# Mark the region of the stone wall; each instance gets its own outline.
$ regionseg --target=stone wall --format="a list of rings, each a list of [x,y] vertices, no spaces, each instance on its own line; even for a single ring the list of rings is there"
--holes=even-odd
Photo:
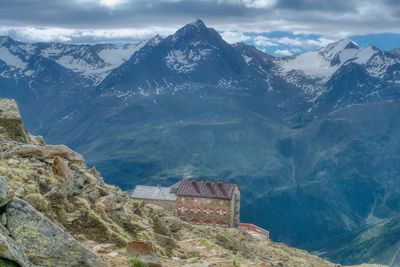
[[[231,200],[221,199],[208,198],[204,198],[184,196],[178,196],[176,202],[176,213],[178,217],[187,222],[197,224],[204,224],[227,227],[235,227],[232,219],[233,217],[233,213]]]
[[[232,209],[231,217],[232,227],[239,227],[240,223],[240,191],[238,187],[236,187],[234,193],[233,192],[233,197],[231,201],[231,211]]]
[[[160,200],[156,200],[142,199],[134,198],[134,199],[142,201],[148,204],[152,204],[157,205],[161,207],[170,215],[176,215],[176,205],[175,201]]]

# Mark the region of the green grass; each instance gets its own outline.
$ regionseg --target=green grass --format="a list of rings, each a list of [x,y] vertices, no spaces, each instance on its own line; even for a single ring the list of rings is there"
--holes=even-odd
[[[132,267],[147,267],[150,266],[138,258],[136,257],[130,257],[128,260],[129,265]]]
[[[6,259],[0,258],[0,267],[18,267],[20,266],[16,263]]]

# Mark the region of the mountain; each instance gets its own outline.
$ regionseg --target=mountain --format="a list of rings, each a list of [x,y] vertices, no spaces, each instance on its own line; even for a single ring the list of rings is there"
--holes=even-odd
[[[0,99],[0,243],[0,266],[9,267],[55,266],[66,267],[72,266],[93,267],[117,266],[121,267],[144,266],[232,266],[244,266],[333,267],[337,265],[297,249],[263,239],[256,238],[236,228],[230,228],[190,225],[168,214],[160,207],[133,200],[118,188],[104,183],[99,172],[88,168],[82,156],[63,145],[47,145],[41,137],[30,135],[24,127],[15,101],[7,99]]]
[[[111,44],[78,45],[55,43],[26,43],[14,40],[9,37],[0,37],[0,92],[3,97],[15,98],[24,103],[21,107],[23,113],[27,120],[28,128],[40,128],[43,122],[62,119],[67,114],[75,111],[78,106],[77,102],[82,102],[107,75],[114,69],[130,58],[146,41],[133,45],[116,46]]]
[[[46,89],[47,95],[25,101],[26,94],[14,94],[15,87],[3,87],[1,95],[13,95],[21,104],[22,116],[29,121],[28,128],[35,133],[44,135],[50,143],[66,143],[84,155],[90,164],[101,170],[107,182],[129,189],[138,184],[172,184],[184,176],[221,179],[239,184],[242,192],[242,208],[243,220],[253,222],[270,230],[273,239],[323,253],[338,262],[355,262],[358,258],[367,259],[368,252],[360,249],[359,257],[353,261],[350,250],[336,253],[336,247],[346,241],[355,243],[351,238],[341,239],[337,237],[397,217],[400,211],[398,194],[400,125],[396,117],[399,110],[399,55],[373,46],[360,48],[351,40],[340,40],[320,49],[284,58],[275,58],[245,44],[227,44],[216,31],[198,20],[163,38],[157,36],[142,46],[129,58],[96,82],[58,60],[61,56],[45,58],[40,52],[37,57],[50,62],[59,68],[58,74],[71,75],[71,85],[68,89],[55,87]],[[393,244],[385,240],[379,244],[382,251],[394,256]],[[372,262],[390,263],[383,256],[368,259]],[[3,80],[15,86],[19,80],[11,77]],[[4,68],[12,68],[4,62]]]
[[[398,49],[394,49],[390,52],[397,55],[400,55],[400,48],[396,48]]]

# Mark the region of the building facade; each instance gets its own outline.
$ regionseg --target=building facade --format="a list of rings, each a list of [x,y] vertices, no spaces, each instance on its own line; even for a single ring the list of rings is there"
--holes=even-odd
[[[234,184],[210,181],[190,181],[186,180],[181,182],[176,192],[176,215],[184,221],[195,224],[201,224],[225,227],[238,227],[240,223],[240,190],[238,186]]]
[[[169,187],[151,186],[145,186],[139,185],[132,191],[127,192],[132,198],[143,201],[146,203],[158,205],[162,207],[169,213],[178,217],[184,221],[189,223],[227,227],[239,227],[240,221],[240,188],[235,184],[226,183],[214,181],[206,181],[184,180]]]
[[[170,192],[174,190],[174,186],[168,187],[153,186],[149,186],[137,185],[134,190],[126,192],[132,198],[143,201],[146,203],[160,206],[166,210],[166,211],[172,215],[176,215],[176,198],[178,197],[174,194]]]

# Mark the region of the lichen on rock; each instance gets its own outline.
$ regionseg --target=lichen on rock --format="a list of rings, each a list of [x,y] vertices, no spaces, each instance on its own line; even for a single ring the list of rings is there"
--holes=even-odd
[[[24,143],[30,142],[29,136],[23,125],[22,121],[17,104],[15,100],[7,99],[0,99],[0,140],[3,139],[16,141]]]

